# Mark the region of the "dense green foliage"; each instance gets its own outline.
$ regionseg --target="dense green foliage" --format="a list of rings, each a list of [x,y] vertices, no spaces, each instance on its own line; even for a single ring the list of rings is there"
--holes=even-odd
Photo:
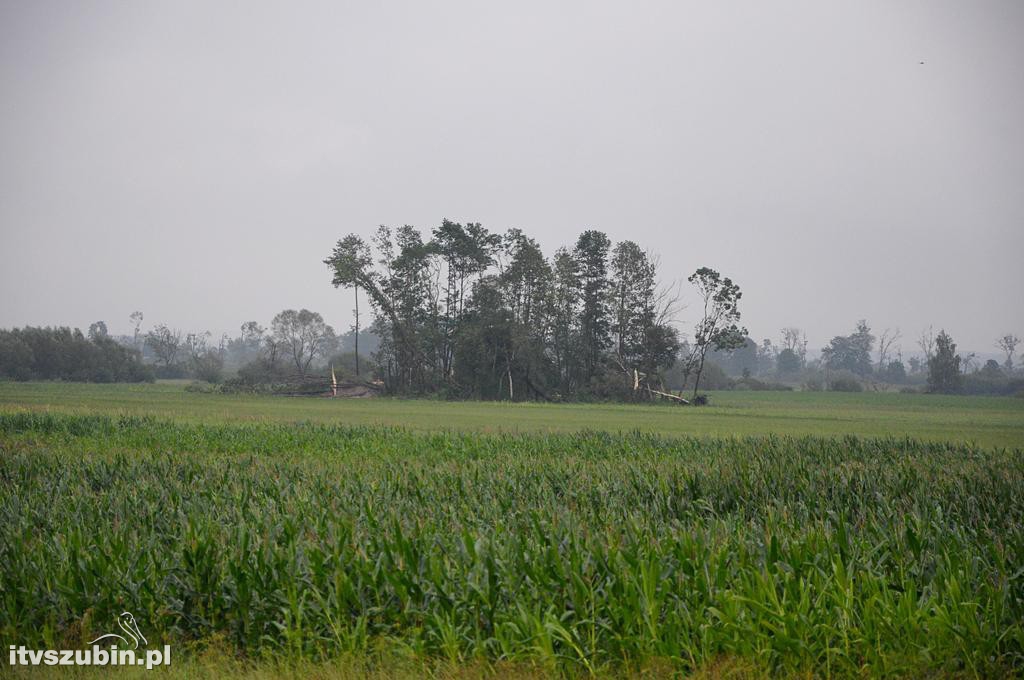
[[[776,671],[838,675],[956,673],[997,676],[1024,668],[1024,452],[890,438],[666,438],[646,434],[497,435],[438,433],[307,424],[193,425],[137,418],[22,413],[0,413],[0,633],[5,643],[48,645],[85,640],[125,608],[133,611],[150,640],[182,642],[220,637],[243,654],[312,659],[397,645],[420,656],[467,662],[480,658],[535,662],[569,671],[610,670],[655,659],[683,669],[737,656]]]
[[[341,238],[326,261],[335,286],[354,290],[356,305],[362,290],[376,315],[372,330],[381,342],[375,356],[379,377],[393,395],[436,394],[477,399],[538,400],[650,400],[665,387],[660,373],[674,364],[680,348],[677,330],[669,323],[673,301],[656,283],[656,262],[632,240],[613,245],[606,234],[591,229],[582,233],[571,250],[562,247],[548,260],[537,241],[514,228],[499,236],[477,223],[460,224],[445,219],[426,236],[414,227],[380,227],[370,245],[354,233]]]
[[[132,382],[153,381],[153,371],[142,363],[139,353],[124,346],[107,336],[105,324],[98,322],[91,327],[88,338],[79,330],[65,327],[51,328],[26,327],[8,330],[0,329],[0,379],[29,380],[60,380],[84,382]]]
[[[830,369],[837,370],[846,370],[858,375],[863,376],[870,374],[872,370],[871,352],[876,338],[871,333],[866,321],[862,320],[857,323],[856,331],[848,336],[836,336],[830,341],[829,345],[823,348],[821,357],[823,365]]]
[[[963,379],[960,371],[961,357],[956,354],[956,345],[945,331],[941,331],[935,342],[935,354],[928,359],[928,389],[935,392],[950,393],[958,391]]]

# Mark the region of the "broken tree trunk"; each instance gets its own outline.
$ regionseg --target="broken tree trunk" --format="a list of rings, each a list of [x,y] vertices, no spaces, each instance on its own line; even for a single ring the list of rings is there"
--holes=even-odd
[[[679,402],[683,404],[689,405],[691,402],[683,398],[670,393],[664,392],[648,387],[649,392],[658,396],[669,399]]]

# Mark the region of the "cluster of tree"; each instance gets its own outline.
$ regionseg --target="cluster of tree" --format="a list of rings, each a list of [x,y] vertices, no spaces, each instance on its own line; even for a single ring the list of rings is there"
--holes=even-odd
[[[315,369],[319,370],[338,345],[338,340],[332,327],[326,323],[320,314],[306,309],[287,309],[273,317],[269,330],[253,320],[242,324],[239,336],[232,338],[224,334],[217,345],[212,344],[210,331],[186,333],[162,324],[143,334],[137,332],[132,341],[140,345],[147,358],[154,364],[160,377],[190,377],[210,383],[220,383],[228,367],[247,379],[268,382],[285,379],[291,376],[305,377]]]
[[[759,343],[748,337],[741,344],[728,350],[712,351],[709,355],[706,380],[708,389],[777,389],[799,386],[811,390],[858,391],[867,389],[882,390],[897,388],[906,390],[982,394],[1014,394],[1024,389],[1024,373],[1013,361],[1020,341],[1013,333],[999,337],[995,345],[1006,357],[1001,363],[991,358],[983,362],[973,353],[952,353],[951,357],[943,348],[955,345],[945,332],[935,333],[930,327],[922,332],[915,342],[921,353],[904,360],[902,347],[897,342],[903,337],[899,329],[886,329],[876,337],[866,321],[860,320],[851,334],[835,336],[816,358],[809,356],[806,336],[798,327],[783,328],[778,344],[766,338]],[[675,369],[667,374],[667,383],[677,389],[683,382],[682,371]],[[958,360],[953,371],[953,357]]]
[[[679,334],[672,324],[676,298],[656,281],[657,260],[631,240],[614,244],[601,231],[584,231],[571,248],[560,248],[548,259],[537,242],[516,228],[496,235],[477,223],[461,224],[445,220],[426,237],[410,225],[393,230],[382,226],[369,244],[353,233],[340,240],[326,261],[336,287],[353,288],[357,307],[355,333],[359,333],[359,292],[365,293],[374,313],[372,329],[381,342],[375,355],[380,376],[389,392],[403,394],[433,394],[486,399],[622,399],[679,398],[667,392],[662,375],[679,359],[684,373],[695,378],[695,393],[710,351],[732,348],[742,341],[746,331],[738,326],[740,290],[731,280],[706,267],[698,270],[689,279],[700,295],[703,308],[691,342],[681,356]]]
[[[991,358],[982,365],[974,353],[958,354],[952,337],[943,329],[936,335],[931,327],[922,332],[916,342],[922,354],[910,358],[908,364],[904,363],[901,349],[895,343],[902,337],[900,331],[887,329],[876,337],[865,320],[860,320],[851,335],[834,337],[822,351],[816,366],[810,363],[810,367],[824,373],[825,383],[829,389],[862,390],[864,384],[919,385],[927,391],[941,393],[1012,394],[1024,388],[1024,383],[1015,376],[1014,355],[1019,341],[1012,333],[998,339],[997,346],[1005,352],[1006,359],[1002,366]]]
[[[142,362],[140,354],[109,337],[105,323],[97,322],[91,326],[87,336],[78,329],[64,327],[50,328],[28,327],[0,331],[0,378],[19,380],[58,380],[82,382],[132,382],[153,381],[153,371]]]

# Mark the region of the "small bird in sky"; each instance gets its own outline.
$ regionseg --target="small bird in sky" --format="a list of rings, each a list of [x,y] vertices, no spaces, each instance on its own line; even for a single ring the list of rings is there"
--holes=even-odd
[[[924,65],[925,62],[924,61],[920,61],[919,64],[920,65]]]

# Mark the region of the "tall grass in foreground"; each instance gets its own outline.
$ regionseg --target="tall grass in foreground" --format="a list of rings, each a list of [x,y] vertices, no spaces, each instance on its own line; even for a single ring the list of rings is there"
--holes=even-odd
[[[646,665],[691,670],[734,658],[774,672],[844,676],[941,673],[984,677],[1021,673],[1024,661],[1024,452],[889,439],[820,438],[669,439],[637,434],[526,435],[415,434],[399,430],[303,425],[184,425],[148,419],[18,413],[0,415],[0,643],[66,647],[107,631],[118,612],[131,610],[151,642],[197,646],[213,641],[247,657],[301,662],[374,655],[382,649],[452,664],[526,663],[569,674],[627,671]]]

